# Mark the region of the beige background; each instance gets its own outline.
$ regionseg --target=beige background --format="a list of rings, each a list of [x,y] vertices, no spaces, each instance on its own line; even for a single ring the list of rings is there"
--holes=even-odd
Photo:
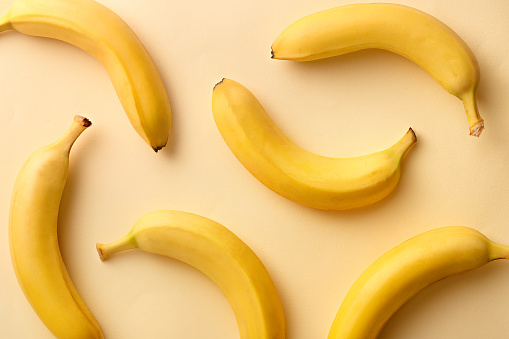
[[[155,60],[169,92],[174,120],[170,145],[156,155],[132,129],[102,65],[86,53],[65,43],[8,32],[0,34],[0,174],[0,218],[3,230],[0,234],[0,321],[3,338],[53,338],[30,308],[17,284],[10,262],[7,235],[8,208],[12,186],[21,164],[32,151],[54,140],[68,127],[74,114],[86,115],[94,125],[82,135],[72,151],[70,173],[61,208],[59,235],[63,257],[75,285],[101,324],[106,338],[239,338],[233,312],[218,288],[201,273],[175,260],[134,251],[100,262],[94,243],[112,241],[125,234],[140,215],[156,209],[174,209],[200,214],[223,224],[245,241],[264,262],[278,289],[285,310],[288,339],[325,338],[344,295],[361,272],[381,254],[410,237],[436,227],[455,225],[473,226],[495,241],[509,243],[509,179],[509,92],[509,3],[505,0],[434,0],[396,1],[428,12],[448,24],[467,42],[479,60],[482,76],[478,97],[480,110],[487,127],[479,139],[469,136],[467,122],[461,102],[441,88],[425,71],[403,58],[383,51],[366,51],[322,61],[302,64],[270,59],[270,44],[287,25],[307,14],[351,2],[318,0],[201,1],[151,0],[137,1],[99,0],[121,16],[133,28]],[[388,198],[370,207],[344,212],[325,212],[304,207],[278,196],[253,178],[234,157],[218,133],[211,113],[211,90],[223,76],[240,82],[256,95],[279,127],[300,146],[323,155],[345,157],[374,152],[392,145],[411,125],[419,141],[406,157],[399,186]],[[508,338],[509,263],[500,261],[463,275],[440,281],[410,301],[390,321],[379,338],[423,339],[428,338]],[[7,12],[12,0],[0,0],[0,13]]]

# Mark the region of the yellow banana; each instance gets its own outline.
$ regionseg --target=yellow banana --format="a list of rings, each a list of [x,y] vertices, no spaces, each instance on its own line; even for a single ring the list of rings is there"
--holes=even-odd
[[[216,124],[223,138],[233,153],[249,172],[270,189],[284,197],[301,204],[320,209],[333,209],[337,210],[361,207],[375,202],[383,198],[391,192],[399,181],[402,157],[417,140],[411,128],[397,143],[383,151],[351,158],[330,158],[311,153],[297,146],[280,131],[267,114],[260,103],[250,91],[234,80],[224,79],[214,87],[212,98],[212,109]]]
[[[127,235],[109,244],[97,244],[97,249],[102,260],[120,251],[137,248],[144,251],[174,258],[191,265],[201,271],[217,284],[227,298],[235,314],[241,339],[281,339],[285,337],[285,323],[281,302],[272,280],[263,264],[252,250],[240,239],[225,227],[214,221],[198,215],[177,211],[161,210],[148,213],[139,218]]]
[[[426,287],[446,277],[475,269],[497,259],[509,259],[509,246],[498,244],[490,240],[478,231],[468,227],[452,226],[440,228],[425,232],[410,239],[395,247],[380,257],[363,272],[350,289],[342,303],[329,332],[328,339],[371,339],[376,338],[390,317],[407,301]]]
[[[165,87],[152,59],[131,28],[115,12],[92,0],[15,0],[11,8],[0,20],[0,31],[13,30],[29,35],[46,37],[61,40],[76,46],[89,53],[101,62],[106,69],[122,105],[132,125],[137,132],[156,152],[166,145],[171,127],[171,110]]]
[[[416,63],[429,73],[443,88],[463,101],[469,125],[471,135],[479,136],[485,125],[478,111],[476,95],[480,74],[478,63],[473,53],[463,40],[450,28],[434,17],[411,7],[394,4],[377,3],[375,4],[356,4],[340,6],[309,15],[298,20],[282,31],[272,44],[272,58],[305,61],[331,57],[369,48],[384,49],[398,54]]]
[[[70,128],[55,142],[34,152],[24,164],[17,177],[12,194],[9,222],[9,242],[12,262],[17,279],[24,294],[39,317],[47,327],[58,339],[99,339],[104,337],[96,320],[76,290],[63,263],[58,244],[57,229],[57,222],[60,202],[67,176],[70,150],[76,139],[92,123],[87,119],[77,115]]]

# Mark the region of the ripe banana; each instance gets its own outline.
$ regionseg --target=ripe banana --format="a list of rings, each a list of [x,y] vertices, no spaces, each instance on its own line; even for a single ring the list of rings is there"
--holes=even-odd
[[[350,289],[341,305],[330,330],[328,338],[333,339],[345,338],[354,339],[371,339],[376,338],[390,317],[407,301],[426,287],[446,277],[475,269],[493,260],[500,259],[509,259],[509,246],[498,244],[486,238],[483,234],[469,227],[452,226],[440,228],[425,232],[410,239],[395,247],[380,257],[363,272]]]
[[[103,337],[100,327],[73,285],[63,262],[58,245],[57,224],[60,202],[65,185],[68,171],[70,149],[77,138],[91,123],[88,119],[75,115],[72,125],[57,141],[34,152],[28,159],[20,170],[13,189],[9,221],[9,241],[12,264],[18,281],[25,296],[39,317],[47,327],[58,339],[98,339]]]
[[[416,63],[429,73],[443,88],[463,101],[467,116],[471,135],[479,137],[485,125],[478,111],[476,95],[480,74],[478,63],[473,53],[463,40],[451,29],[439,20],[419,10],[403,5],[375,3],[377,4],[356,4],[340,6],[309,15],[298,20],[286,28],[274,41],[272,47],[272,58],[279,59],[306,61],[330,57],[370,48],[387,50],[400,55]]]
[[[76,46],[89,53],[101,62],[106,69],[122,105],[132,125],[137,132],[156,152],[166,145],[171,125],[171,110],[165,87],[152,59],[131,28],[115,12],[92,0],[16,0],[6,15],[0,18],[0,32],[7,30],[14,30],[29,35],[46,37],[61,40]]]
[[[277,127],[267,114],[261,104],[249,90],[233,80],[224,79],[214,87],[212,98],[212,109],[216,124],[223,138],[233,153],[249,172],[270,189],[282,196],[301,204],[320,209],[333,209],[337,210],[361,207],[375,202],[383,198],[393,190],[399,180],[402,157],[417,140],[411,128],[397,143],[383,151],[351,158],[330,158],[311,153],[299,147],[286,137]]]
[[[109,244],[96,244],[101,259],[104,260],[111,255],[121,251],[137,248],[147,252],[166,256],[180,260],[195,267],[215,282],[226,296],[235,314],[241,339],[281,339],[285,337],[285,324],[283,311],[278,294],[272,280],[263,264],[252,250],[241,240],[225,227],[216,222],[204,217],[189,213],[177,211],[161,210],[148,213],[139,218],[127,235]]]

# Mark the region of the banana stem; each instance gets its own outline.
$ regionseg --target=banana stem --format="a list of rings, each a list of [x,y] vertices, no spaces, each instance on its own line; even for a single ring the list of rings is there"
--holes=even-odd
[[[97,243],[96,246],[99,256],[102,261],[106,260],[108,257],[116,253],[127,250],[136,248],[135,244],[132,237],[129,235],[127,235],[111,243],[105,244]]]
[[[79,115],[76,115],[71,125],[67,130],[59,139],[55,141],[54,145],[61,145],[67,153],[69,152],[72,146],[77,139],[85,129],[92,125],[91,121],[86,118]]]
[[[484,128],[484,122],[479,113],[476,98],[476,91],[472,90],[465,94],[462,99],[464,107],[466,112],[467,118],[469,123],[470,135],[474,136],[479,137]]]
[[[417,138],[412,128],[409,128],[409,129],[403,137],[396,143],[392,146],[391,147],[395,155],[399,156],[403,156],[410,148],[413,144],[417,142]]]
[[[490,260],[505,259],[509,259],[509,246],[501,244],[494,242],[490,241]]]

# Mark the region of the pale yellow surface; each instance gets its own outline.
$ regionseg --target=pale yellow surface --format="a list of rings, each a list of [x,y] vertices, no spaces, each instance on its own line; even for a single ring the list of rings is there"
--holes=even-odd
[[[463,105],[416,65],[399,56],[381,51],[367,51],[306,64],[270,59],[270,44],[286,26],[305,15],[351,1],[235,1],[139,1],[99,0],[126,20],[147,48],[160,71],[172,104],[173,124],[170,144],[156,155],[132,129],[102,65],[86,53],[65,43],[8,32],[0,34],[0,219],[5,228],[0,234],[0,321],[3,338],[53,338],[27,303],[16,281],[9,258],[7,223],[11,189],[20,166],[32,151],[55,140],[65,130],[75,113],[87,116],[94,122],[73,148],[68,182],[61,207],[60,239],[63,258],[76,287],[100,323],[106,338],[203,338],[212,339],[239,338],[233,312],[219,289],[199,271],[173,260],[132,250],[101,263],[95,249],[95,242],[110,242],[125,234],[142,214],[157,209],[175,209],[203,215],[228,227],[256,252],[273,278],[285,310],[288,339],[325,338],[343,297],[359,274],[380,255],[411,236],[436,227],[458,225],[474,227],[495,241],[509,244],[509,172],[509,60],[509,1],[435,0],[396,1],[423,10],[448,24],[469,44],[482,69],[477,103],[487,126],[480,138],[470,137]],[[301,206],[273,193],[254,178],[234,157],[216,129],[211,112],[211,89],[223,76],[238,81],[253,92],[279,127],[300,146],[323,155],[343,157],[369,153],[390,146],[411,126],[419,140],[405,159],[399,186],[387,198],[373,206],[353,211],[327,212]],[[508,310],[509,262],[498,261],[477,270],[438,282],[410,301],[389,322],[379,338],[446,339],[508,338],[509,334]],[[0,14],[7,11],[12,1],[0,0]]]

